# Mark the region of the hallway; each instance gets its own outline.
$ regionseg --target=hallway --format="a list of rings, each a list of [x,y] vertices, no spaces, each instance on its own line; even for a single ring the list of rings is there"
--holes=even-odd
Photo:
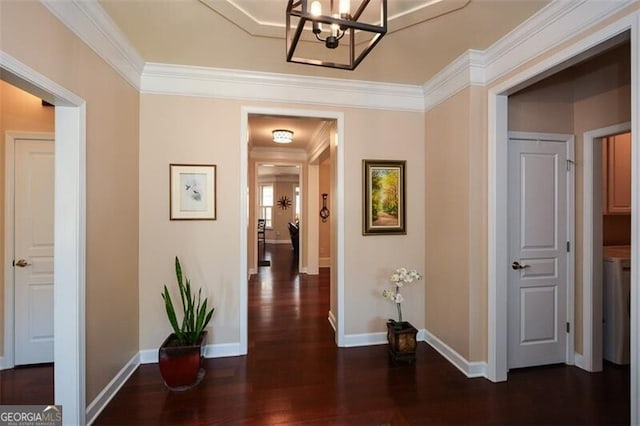
[[[292,258],[290,245],[266,245],[272,267],[264,268],[249,282],[249,355],[240,357],[206,359],[207,374],[198,387],[183,393],[170,393],[164,388],[156,364],[141,365],[97,420],[96,425],[150,425],[277,424],[412,425],[461,423],[472,424],[629,424],[629,369],[607,365],[605,373],[589,374],[575,367],[555,366],[514,371],[506,383],[495,384],[481,378],[468,379],[425,343],[419,343],[416,365],[394,366],[388,362],[386,345],[355,348],[336,348],[328,319],[329,270],[323,268],[319,276],[297,275],[297,267]]]

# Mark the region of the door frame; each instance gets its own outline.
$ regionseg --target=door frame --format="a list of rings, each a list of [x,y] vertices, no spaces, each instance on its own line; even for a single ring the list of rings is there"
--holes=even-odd
[[[5,171],[4,230],[5,237],[4,242],[4,273],[4,353],[4,358],[0,369],[7,369],[15,367],[15,307],[14,303],[15,287],[13,262],[14,258],[14,239],[15,225],[14,221],[15,197],[15,150],[16,140],[48,140],[55,144],[54,133],[48,132],[20,132],[6,131],[5,136]]]
[[[500,267],[508,260],[506,248],[506,203],[503,195],[506,189],[506,159],[508,96],[532,78],[541,78],[569,65],[568,61],[576,61],[581,55],[618,35],[630,30],[631,54],[631,101],[632,121],[632,194],[640,190],[640,150],[633,148],[638,146],[639,122],[637,116],[640,99],[640,88],[638,82],[640,43],[640,12],[636,11],[614,21],[589,35],[550,54],[539,61],[488,89],[488,244],[488,359],[486,377],[493,381],[503,381],[507,379],[505,344],[506,340],[506,316],[500,307],[505,304],[506,274]],[[637,266],[640,262],[640,252],[635,248],[640,237],[640,197],[632,197],[632,267],[635,272],[631,274],[631,382],[630,388],[631,424],[640,422],[640,378],[638,367],[640,351],[640,337],[637,330],[640,323],[640,292],[638,288],[640,277]]]
[[[488,357],[486,377],[494,382],[507,380],[507,321],[506,306],[507,270],[503,267],[508,263],[507,226],[507,206],[506,199],[507,177],[508,109],[508,95],[526,86],[530,82],[539,80],[584,59],[590,50],[627,31],[631,31],[632,92],[631,96],[632,124],[632,146],[637,146],[638,120],[633,112],[638,110],[639,88],[637,78],[638,70],[638,51],[640,47],[639,12],[634,12],[583,38],[556,51],[530,66],[522,68],[512,76],[501,80],[488,88],[487,98],[488,108],[488,267],[487,275],[488,289]],[[637,423],[640,381],[637,368],[640,340],[636,332],[640,318],[640,294],[637,290],[638,274],[632,274],[631,363],[631,421]],[[632,150],[632,191],[638,191],[640,182],[640,150]],[[639,196],[631,200],[636,213],[632,213],[632,241],[637,241],[640,236]],[[637,265],[640,260],[640,254],[632,248],[632,264]]]
[[[336,121],[336,150],[337,154],[336,165],[336,184],[334,198],[337,204],[334,208],[336,212],[336,231],[337,235],[335,259],[332,263],[336,270],[336,293],[337,317],[335,312],[330,311],[328,319],[335,331],[335,339],[337,346],[345,346],[344,323],[344,243],[345,235],[344,224],[345,220],[344,201],[344,113],[335,111],[324,111],[299,108],[281,108],[250,106],[242,105],[240,113],[240,177],[239,181],[240,205],[240,211],[247,213],[240,216],[239,245],[240,251],[239,262],[239,275],[243,281],[239,288],[239,294],[240,354],[247,354],[248,350],[248,234],[249,227],[248,220],[249,208],[248,204],[249,194],[248,169],[249,115],[254,114],[287,116],[331,119]]]
[[[508,140],[514,139],[535,141],[542,140],[565,144],[567,164],[566,199],[566,239],[571,249],[567,252],[566,265],[566,320],[570,325],[570,329],[567,333],[565,351],[565,363],[570,365],[574,364],[575,326],[575,314],[574,310],[575,302],[575,137],[571,134],[565,134],[530,132],[509,131]],[[510,266],[510,261],[503,266],[507,272]],[[507,223],[507,254],[508,250],[509,232]],[[508,307],[506,302],[503,307],[506,311],[508,320]],[[509,200],[506,196],[507,207]],[[506,348],[508,352],[508,339]],[[509,299],[505,295],[505,300]]]
[[[602,194],[601,186],[598,188],[594,187],[594,170],[595,161],[602,158],[602,144],[598,140],[610,135],[631,132],[631,121],[613,125],[588,131],[583,134],[583,217],[582,240],[583,264],[583,297],[582,301],[583,311],[583,352],[581,357],[576,357],[576,365],[590,372],[602,371],[603,365],[603,329],[594,318],[602,317],[603,307],[602,297],[598,298],[593,295],[602,292],[602,284],[594,280],[594,276],[602,276],[602,262],[593,262],[602,255],[602,230],[594,232],[595,219],[598,208],[601,216],[604,201],[595,193]],[[602,177],[599,180],[602,185]]]
[[[86,106],[85,100],[0,49],[0,68],[3,80],[55,105],[55,142],[54,233],[54,282],[60,283],[54,287],[54,384],[55,404],[65,406],[64,425],[86,424],[86,408],[85,315],[86,249]]]

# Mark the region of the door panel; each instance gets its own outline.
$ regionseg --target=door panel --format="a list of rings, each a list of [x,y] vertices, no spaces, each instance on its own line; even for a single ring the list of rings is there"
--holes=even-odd
[[[54,146],[51,140],[23,140],[19,139],[15,141],[14,218],[14,255],[16,263],[14,267],[15,305],[15,365],[53,362],[53,293],[54,189]]]
[[[514,368],[564,362],[566,355],[566,276],[567,255],[566,251],[567,225],[566,213],[567,201],[566,143],[553,141],[510,139],[509,145],[509,252],[513,266],[509,268],[508,301],[508,368]]]

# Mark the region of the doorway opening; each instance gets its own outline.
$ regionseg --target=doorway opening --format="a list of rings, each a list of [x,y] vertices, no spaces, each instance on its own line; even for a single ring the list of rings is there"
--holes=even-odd
[[[611,351],[616,341],[616,354],[608,353],[605,357],[617,364],[628,364],[630,355],[629,316],[625,308],[628,304],[630,276],[629,266],[631,243],[631,170],[630,139],[631,122],[626,122],[584,132],[583,178],[585,195],[584,204],[583,235],[584,259],[583,271],[584,295],[583,301],[584,321],[584,349],[583,356],[578,365],[588,371],[602,371],[605,340]],[[614,283],[618,286],[615,293],[619,300],[607,296],[606,300],[612,302],[611,309],[604,310],[606,290],[613,290]],[[622,284],[625,292],[617,292]],[[625,135],[625,140],[620,140],[621,135]]]
[[[535,66],[538,75],[532,77],[531,70],[518,73],[489,89],[489,148],[490,156],[489,179],[489,278],[489,350],[487,376],[491,381],[502,381],[507,379],[506,329],[507,325],[506,307],[507,265],[509,259],[506,247],[506,228],[504,224],[507,219],[506,201],[504,197],[507,183],[506,160],[507,135],[511,113],[509,106],[509,97],[521,89],[570,67],[586,58],[594,58],[599,54],[628,42],[629,65],[626,72],[636,76],[638,69],[637,53],[640,41],[637,31],[637,20],[621,19],[545,59]],[[634,331],[638,325],[638,303],[639,295],[636,289],[638,278],[637,273],[631,273],[630,315],[631,319],[631,358],[630,375],[631,423],[637,422],[640,380],[637,376],[638,339]],[[631,111],[637,109],[639,87],[632,78],[628,90],[629,95],[620,102],[611,104],[605,114],[617,111],[617,106],[624,105]],[[637,189],[637,172],[640,165],[640,151],[633,149],[631,161],[633,194]],[[632,241],[638,241],[638,220],[637,209],[631,209]],[[630,116],[632,130],[631,145],[637,145],[637,121],[635,116]],[[576,355],[581,355],[583,329],[578,329],[576,335]],[[582,303],[575,305],[577,312],[576,328],[583,326],[582,315]],[[635,264],[639,254],[632,242],[631,256]],[[638,204],[638,198],[632,195],[632,205]],[[575,273],[581,275],[580,259]],[[583,133],[574,130],[580,140]],[[581,282],[581,277],[577,277],[576,283]],[[582,149],[582,142],[576,145]],[[576,186],[580,188],[581,181]]]
[[[53,289],[54,341],[54,403],[65,407],[65,421],[74,424],[84,424],[86,415],[85,390],[85,356],[84,307],[86,242],[85,219],[85,101],[66,89],[2,51],[0,57],[0,79],[55,106],[55,134],[54,231],[54,266],[54,282],[59,284]]]
[[[242,226],[241,243],[242,251],[241,262],[242,274],[248,278],[259,272],[259,261],[266,265],[265,259],[260,259],[260,246],[257,233],[258,219],[271,220],[271,227],[266,227],[264,242],[266,248],[269,244],[283,246],[297,256],[297,272],[313,276],[319,274],[321,226],[320,164],[326,157],[330,158],[330,204],[334,206],[335,221],[330,224],[331,253],[324,262],[330,268],[329,303],[327,318],[334,330],[336,343],[340,345],[343,338],[343,255],[339,241],[343,241],[344,235],[340,219],[343,215],[341,198],[343,192],[342,147],[343,117],[342,113],[301,110],[291,110],[245,107],[242,111],[241,163],[242,187],[248,196],[243,197],[242,210],[248,213]],[[243,286],[240,297],[241,313],[241,351],[246,354],[248,332],[247,287]],[[293,142],[284,146],[275,144],[271,133],[278,128],[293,131]],[[268,256],[278,256],[275,250]]]

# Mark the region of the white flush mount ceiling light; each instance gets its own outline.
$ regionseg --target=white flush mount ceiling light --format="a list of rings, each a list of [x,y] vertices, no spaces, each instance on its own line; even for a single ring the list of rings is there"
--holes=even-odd
[[[315,0],[311,3],[307,0],[288,0],[286,15],[286,58],[288,62],[292,62],[348,70],[354,70],[387,32],[387,0],[377,0],[380,5],[379,22],[373,23],[359,22],[372,0],[362,0],[353,13],[349,0],[339,0],[336,8],[333,0]],[[310,28],[316,40],[322,42],[328,50],[336,50],[340,45],[340,41],[347,34],[347,45],[344,49],[348,49],[346,61],[337,61],[327,60],[328,56],[321,53],[315,58],[295,54],[305,27],[308,32]],[[356,39],[356,31],[373,35],[364,48],[359,48]],[[323,11],[323,2],[326,8]]]
[[[282,129],[277,129],[272,131],[272,135],[273,139],[274,142],[284,144],[291,143],[292,141],[294,132],[290,130]]]

